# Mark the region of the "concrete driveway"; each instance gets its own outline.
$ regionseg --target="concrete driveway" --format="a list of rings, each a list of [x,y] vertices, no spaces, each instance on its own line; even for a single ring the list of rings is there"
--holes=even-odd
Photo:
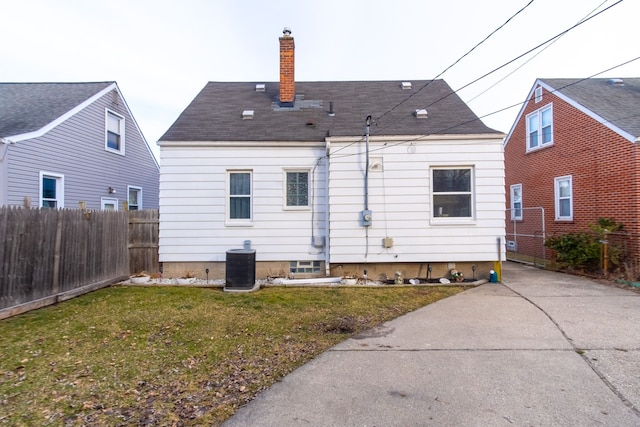
[[[503,284],[488,283],[415,311],[341,343],[292,373],[237,412],[224,426],[622,426],[640,426],[640,294],[577,277],[507,262],[503,266]]]

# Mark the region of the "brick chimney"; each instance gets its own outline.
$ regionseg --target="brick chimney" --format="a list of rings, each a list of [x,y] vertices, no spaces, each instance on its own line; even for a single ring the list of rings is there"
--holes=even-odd
[[[295,51],[294,40],[291,36],[291,30],[285,27],[283,31],[283,36],[279,38],[280,48],[280,85],[279,100],[281,105],[289,106],[293,106],[295,98],[294,52]]]

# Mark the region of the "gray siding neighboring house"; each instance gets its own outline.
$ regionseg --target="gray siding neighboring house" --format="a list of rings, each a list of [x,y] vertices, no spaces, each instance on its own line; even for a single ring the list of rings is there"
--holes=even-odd
[[[89,83],[0,83],[0,205],[13,205],[38,207],[77,208],[80,201],[85,201],[87,209],[122,209],[123,202],[128,202],[130,209],[158,209],[159,165],[115,82],[93,82]]]

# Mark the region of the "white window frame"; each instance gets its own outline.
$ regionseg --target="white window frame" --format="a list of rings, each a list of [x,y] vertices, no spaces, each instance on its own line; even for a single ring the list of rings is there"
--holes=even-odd
[[[558,177],[554,178],[554,189],[555,211],[555,219],[559,221],[569,221],[573,220],[573,191],[572,178],[571,174],[566,176]],[[561,216],[561,200],[569,200],[569,208],[570,212],[569,215]],[[568,181],[569,185],[569,196],[561,196],[560,191],[561,187],[561,183],[567,181]]]
[[[310,210],[311,198],[311,170],[308,168],[300,168],[296,169],[283,169],[283,210]],[[287,186],[289,173],[307,173],[307,205],[288,205],[288,190]]]
[[[512,220],[523,220],[523,214],[522,191],[522,184],[514,184],[510,186],[511,217]],[[520,197],[516,197],[516,191],[519,190]],[[519,202],[519,207],[515,205]]]
[[[116,154],[125,155],[125,117],[109,109],[105,109],[105,150]],[[118,122],[119,130],[120,144],[120,148],[116,149],[109,147],[108,137],[109,131],[109,117],[112,116],[120,120]]]
[[[253,201],[254,196],[253,194],[254,190],[253,181],[253,171],[251,170],[239,169],[241,170],[227,170],[226,179],[226,188],[225,192],[226,208],[226,225],[231,226],[251,226],[253,223],[254,214]],[[231,218],[231,197],[249,197],[249,218]],[[231,195],[231,176],[234,174],[249,174],[249,184],[250,186],[248,195]]]
[[[127,189],[127,205],[129,210],[132,210],[131,209],[130,197],[131,191],[136,191],[138,194],[138,201],[137,205],[134,205],[138,208],[135,210],[142,210],[143,208],[143,197],[142,199],[143,194],[142,187],[134,186],[128,186]]]
[[[118,211],[118,207],[119,201],[117,198],[101,197],[101,209],[103,210],[107,210],[106,207],[107,205],[111,205],[111,203],[114,207],[113,211]]]
[[[64,208],[64,175],[52,172],[40,171],[39,174],[39,207],[43,207],[43,204],[45,200],[43,196],[43,179],[48,178],[55,179],[56,185],[56,196],[54,200],[56,201],[56,209]]]
[[[534,95],[534,102],[537,103],[541,102],[542,101],[543,91],[542,93],[542,88],[543,87],[539,86],[535,88]]]
[[[525,119],[526,129],[526,151],[534,151],[553,144],[554,140],[553,121],[553,108],[552,104],[549,104],[527,115]],[[543,131],[547,126],[543,127],[542,120],[543,114],[547,112],[549,110],[551,117],[550,124],[548,125],[550,134],[550,140],[545,142],[543,139]],[[531,140],[531,132],[537,132],[536,137],[535,146],[531,145],[535,142]],[[535,129],[532,129],[531,123],[532,119],[535,123]]]
[[[476,197],[475,180],[475,167],[468,165],[459,165],[455,166],[435,166],[430,168],[430,190],[431,198],[430,202],[432,207],[430,220],[432,224],[474,224],[476,212],[475,201]],[[470,190],[463,192],[434,192],[434,180],[433,176],[436,170],[470,170]],[[469,216],[446,216],[440,212],[435,200],[436,195],[470,195],[470,209]]]

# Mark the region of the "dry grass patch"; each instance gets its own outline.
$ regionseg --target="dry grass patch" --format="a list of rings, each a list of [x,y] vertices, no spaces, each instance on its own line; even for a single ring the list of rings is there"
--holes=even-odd
[[[229,294],[217,289],[111,287],[53,306],[5,320],[0,323],[0,425],[24,426],[39,425],[217,425],[230,416],[235,410],[288,373],[349,336],[461,291],[463,287],[343,288],[269,288],[248,294]]]

